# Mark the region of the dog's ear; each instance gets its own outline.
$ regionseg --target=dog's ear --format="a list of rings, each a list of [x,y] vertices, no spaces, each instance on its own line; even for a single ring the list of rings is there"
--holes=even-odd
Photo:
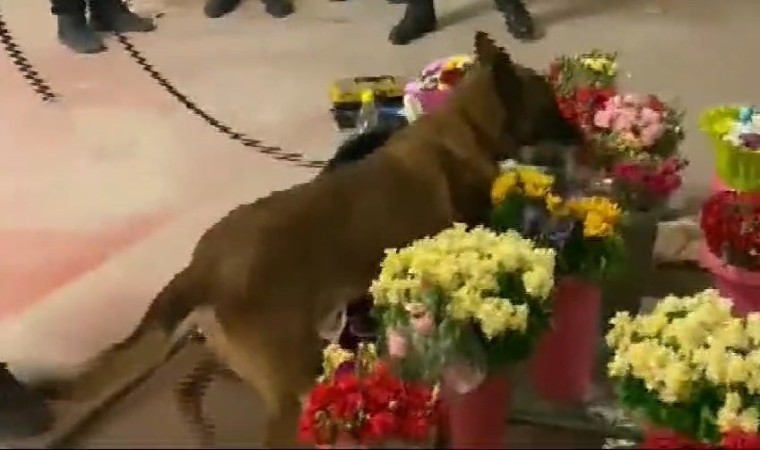
[[[492,66],[494,63],[500,56],[500,54],[505,56],[509,59],[505,52],[496,45],[494,40],[484,31],[477,31],[474,40],[474,47],[476,60],[480,63],[485,65]]]
[[[474,42],[476,60],[481,64],[491,68],[499,83],[507,83],[506,88],[519,89],[520,85],[520,79],[518,75],[517,70],[510,56],[503,47],[497,45],[493,39],[485,32],[481,31],[477,31],[475,35]]]
[[[492,87],[501,104],[508,113],[508,126],[510,138],[517,142],[521,142],[527,128],[525,113],[525,87],[517,67],[503,47],[498,46],[488,34],[482,31],[477,31],[474,40],[476,62],[480,66],[490,72]]]

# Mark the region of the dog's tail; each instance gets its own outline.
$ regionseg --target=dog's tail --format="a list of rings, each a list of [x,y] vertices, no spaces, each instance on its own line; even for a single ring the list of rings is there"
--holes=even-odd
[[[129,336],[101,353],[85,364],[82,370],[71,378],[43,382],[39,388],[56,398],[70,400],[84,400],[99,396],[106,390],[118,382],[131,382],[143,374],[157,368],[170,354],[175,344],[180,327],[195,309],[202,305],[204,297],[189,275],[189,267],[174,276],[156,297],[138,325]]]

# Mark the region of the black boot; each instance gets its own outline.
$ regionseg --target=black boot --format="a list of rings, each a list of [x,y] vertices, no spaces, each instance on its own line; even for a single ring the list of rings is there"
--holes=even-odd
[[[288,16],[294,12],[294,8],[291,0],[262,0],[265,6],[265,10],[270,16],[277,18],[283,18]]]
[[[407,6],[403,17],[399,23],[394,26],[390,33],[389,38],[390,42],[395,45],[405,45],[414,40],[436,29],[437,21],[434,4],[434,0],[407,0]]]
[[[132,12],[121,0],[90,0],[90,21],[93,28],[98,31],[107,31],[120,33],[135,32],[147,32],[155,30],[155,24],[151,19],[141,17]]]
[[[75,52],[85,54],[97,53],[105,50],[105,46],[100,38],[90,27],[87,23],[84,12],[77,14],[61,14],[57,16],[58,26],[58,38],[60,42]]]
[[[535,26],[531,15],[521,0],[495,0],[496,8],[503,13],[508,32],[516,39],[524,41],[532,40],[536,38]]]
[[[225,15],[235,10],[240,4],[240,0],[207,0],[204,8],[204,12],[207,17],[213,18],[217,18]]]
[[[54,420],[53,413],[42,396],[24,386],[11,374],[4,363],[0,363],[0,440],[28,437],[44,433],[50,429]]]

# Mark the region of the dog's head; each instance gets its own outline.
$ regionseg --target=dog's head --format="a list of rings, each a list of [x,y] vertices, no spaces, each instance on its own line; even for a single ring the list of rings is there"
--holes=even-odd
[[[485,32],[480,31],[475,34],[475,64],[459,87],[452,102],[455,107],[464,110],[478,128],[498,145],[499,157],[515,157],[520,147],[548,141],[564,143],[575,143],[578,137],[574,128],[561,117],[551,85],[543,76],[534,70],[515,64],[505,49],[497,45]]]

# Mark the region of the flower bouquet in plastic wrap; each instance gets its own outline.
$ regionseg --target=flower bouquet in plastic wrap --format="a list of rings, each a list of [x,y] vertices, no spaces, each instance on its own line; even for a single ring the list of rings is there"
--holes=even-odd
[[[551,249],[539,247],[514,231],[498,233],[482,227],[468,229],[462,224],[456,224],[436,235],[419,240],[402,249],[388,249],[379,274],[371,287],[375,311],[386,331],[384,343],[390,358],[405,378],[433,381],[440,379],[449,410],[451,441],[453,448],[484,447],[498,448],[504,445],[506,418],[510,392],[506,368],[529,357],[536,341],[549,324],[550,298],[554,283],[555,252]]]
[[[493,207],[490,220],[490,227],[498,231],[516,230],[539,245],[555,249],[557,256],[557,276],[576,276],[597,281],[612,273],[623,257],[619,231],[622,214],[620,206],[608,197],[565,194],[557,192],[554,187],[555,180],[553,176],[531,166],[518,166],[503,171],[492,185],[491,196]]]
[[[411,123],[422,115],[440,108],[449,98],[453,88],[462,80],[473,63],[473,58],[468,55],[456,55],[433,61],[424,67],[418,78],[408,83],[404,89],[404,112],[407,120]]]
[[[620,237],[620,207],[607,197],[567,195],[563,198],[554,189],[554,177],[534,168],[518,166],[503,172],[492,185],[492,202],[491,227],[499,231],[515,230],[540,245],[554,249],[557,256],[556,272],[557,281],[552,303],[553,311],[552,329],[542,337],[532,361],[532,378],[537,391],[545,398],[559,402],[576,403],[582,401],[590,391],[598,337],[601,333],[599,318],[601,303],[598,282],[611,274],[623,259],[622,243]]]
[[[582,54],[570,56],[563,55],[555,59],[549,66],[548,78],[554,88],[558,104],[563,117],[581,129],[587,127],[593,119],[593,112],[597,109],[599,104],[614,95],[618,71],[617,54],[593,50]]]
[[[746,106],[719,106],[705,111],[700,118],[700,128],[711,140],[715,155],[715,162],[717,174],[722,182],[730,188],[742,191],[760,191],[760,111],[752,107]]]
[[[682,125],[684,113],[674,107],[667,104],[654,95],[617,94],[603,101],[593,113],[593,120],[585,132],[589,141],[596,166],[613,171],[616,164],[641,161],[647,162],[662,161],[677,157],[678,147],[684,137]]]
[[[741,446],[750,442],[758,443],[757,437],[760,413],[760,315],[753,313],[744,318],[732,317],[730,300],[720,297],[716,290],[707,290],[690,297],[669,296],[659,301],[651,313],[632,316],[624,311],[613,317],[606,339],[613,356],[608,365],[608,373],[614,383],[618,400],[642,425],[646,439],[642,448],[757,448]]]
[[[703,232],[705,244],[700,253],[700,264],[712,273],[715,285],[723,295],[733,299],[735,313],[742,315],[752,311],[760,311],[760,195],[728,191],[718,191],[703,203],[700,218],[700,224]]]
[[[393,373],[387,364],[378,358],[373,344],[361,343],[355,354],[336,345],[330,345],[324,350],[323,373],[317,384],[309,394],[299,425],[299,434],[302,441],[323,448],[363,448],[383,446],[412,448],[425,447],[429,444],[440,417],[437,387],[402,380]]]
[[[689,163],[684,159],[679,157],[662,158],[647,156],[636,158],[628,158],[614,164],[610,179],[614,195],[625,210],[635,212],[644,212],[655,211],[665,206],[673,195],[681,187],[683,179],[682,172]]]

